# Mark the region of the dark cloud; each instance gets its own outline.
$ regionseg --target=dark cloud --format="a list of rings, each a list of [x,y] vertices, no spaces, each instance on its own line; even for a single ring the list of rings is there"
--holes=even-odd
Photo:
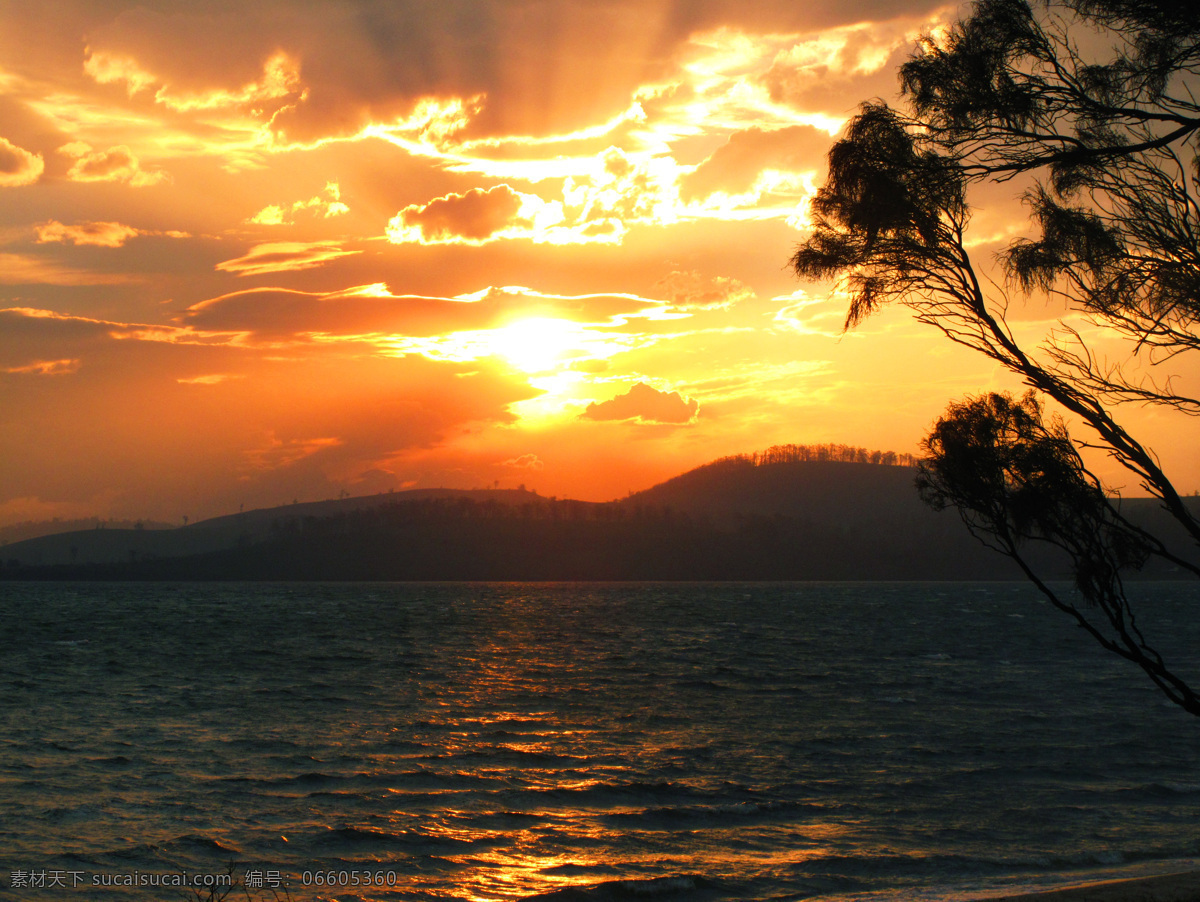
[[[649,423],[683,424],[692,421],[698,412],[699,404],[694,400],[686,400],[677,392],[661,392],[641,381],[623,395],[619,395],[607,401],[590,403],[580,417],[594,420],[625,420],[636,419]]]

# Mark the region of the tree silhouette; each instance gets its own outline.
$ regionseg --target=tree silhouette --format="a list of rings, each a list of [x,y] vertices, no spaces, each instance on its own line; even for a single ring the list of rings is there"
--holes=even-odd
[[[972,532],[987,544],[1014,559],[1028,577],[1056,607],[1070,615],[1105,648],[1139,665],[1171,701],[1200,716],[1200,696],[1183,680],[1168,669],[1161,655],[1144,639],[1125,591],[1122,571],[1141,567],[1152,553],[1184,564],[1152,535],[1123,518],[1106,497],[1098,480],[1088,471],[1061,421],[1045,422],[1033,391],[1018,401],[1005,394],[993,394],[951,405],[946,415],[938,421],[922,445],[928,454],[918,472],[917,485],[923,499],[937,510],[955,506]],[[1021,548],[1033,542],[1047,542],[1070,556],[1081,601],[1100,612],[1108,629],[1101,629],[1072,598],[1052,589],[1032,568]]]
[[[1200,700],[1137,634],[1120,575],[1155,554],[1198,576],[1196,560],[1174,555],[1163,540],[1129,525],[1086,468],[1061,422],[1044,423],[1038,396],[1048,396],[1092,431],[1086,443],[1103,448],[1156,497],[1193,546],[1200,543],[1200,524],[1150,449],[1120,421],[1120,406],[1133,402],[1200,415],[1200,400],[1178,391],[1169,372],[1155,380],[1134,370],[1166,371],[1200,347],[1200,164],[1196,142],[1200,124],[1200,11],[1181,4],[1127,0],[1049,0],[1035,10],[1024,0],[982,0],[942,38],[926,37],[900,72],[905,109],[867,102],[829,153],[829,172],[813,203],[814,231],[790,261],[800,277],[841,277],[850,294],[847,330],[890,302],[899,302],[959,344],[982,353],[1022,378],[1034,392],[1019,401],[998,394],[953,405],[926,440],[921,492],[935,506],[955,505],[973,532],[1015,560],[1053,604],[1075,616],[1107,648],[1139,663],[1173,702],[1200,716]],[[999,257],[1007,288],[983,278],[968,252],[969,188],[981,182],[1003,183],[1019,177],[1033,185],[1023,192],[1035,234],[1012,243]],[[1019,343],[1009,323],[1010,292],[1048,294],[1068,310],[1044,344],[1034,348]],[[1031,541],[1048,541],[1071,556],[1080,605],[1036,576],[1025,550]],[[1114,364],[1088,344],[1079,321],[1124,339],[1128,357]],[[1083,614],[1088,607],[1103,612],[1099,625]]]

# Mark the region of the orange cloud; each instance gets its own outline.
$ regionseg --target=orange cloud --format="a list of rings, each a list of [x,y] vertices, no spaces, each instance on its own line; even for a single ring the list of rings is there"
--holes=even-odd
[[[246,450],[243,454],[247,464],[252,470],[271,470],[287,467],[327,449],[335,448],[343,444],[341,439],[334,437],[319,437],[282,441],[270,432],[265,444],[259,447]]]
[[[626,393],[615,397],[607,401],[590,403],[580,417],[595,420],[638,420],[645,423],[683,424],[693,421],[699,411],[699,404],[694,400],[686,400],[677,392],[661,392],[643,382],[639,382]]]
[[[833,297],[813,298],[803,289],[797,289],[791,293],[772,298],[773,302],[784,304],[774,314],[773,319],[779,326],[804,335],[816,335],[839,340],[857,338],[861,333],[843,331],[846,303],[843,298]]]
[[[487,330],[535,317],[582,323],[619,324],[630,318],[663,315],[663,303],[630,295],[558,296],[518,287],[492,288],[454,298],[391,294],[385,285],[368,285],[326,294],[279,288],[261,288],[229,293],[194,304],[181,314],[178,322],[199,330],[229,333],[245,333],[272,339],[318,334],[363,339],[395,340],[408,335],[425,337],[468,330]]]
[[[289,206],[272,204],[264,208],[247,221],[251,223],[263,225],[292,225],[290,214],[302,211],[313,211],[326,218],[330,218],[348,213],[350,208],[341,201],[340,186],[336,181],[329,181],[323,191],[324,197],[317,195],[305,201],[296,201]]]
[[[118,284],[138,281],[136,276],[117,273],[102,273],[66,266],[44,258],[20,254],[0,253],[0,284],[18,285],[23,284],[40,284],[66,286]]]
[[[243,256],[215,264],[215,270],[235,273],[240,276],[260,275],[270,273],[304,270],[320,266],[339,258],[361,253],[354,250],[343,250],[339,244],[331,242],[277,242],[257,245]]]
[[[480,244],[503,238],[529,238],[537,242],[566,243],[571,238],[556,227],[565,220],[561,203],[544,201],[536,195],[519,192],[503,184],[487,189],[471,189],[463,194],[448,194],[423,205],[414,204],[403,209],[388,223],[387,236],[392,243],[453,244]]]
[[[728,309],[738,303],[753,297],[754,293],[748,286],[736,279],[729,277],[704,278],[695,270],[688,272],[674,271],[655,285],[664,291],[674,307],[683,310],[703,310]]]
[[[137,341],[157,344],[216,344],[228,340],[228,336],[208,336],[179,327],[117,322],[58,313],[47,310],[24,307],[0,308],[0,365],[10,372],[40,366],[40,362],[82,358],[88,349],[114,342]],[[0,259],[0,272],[5,267]]]
[[[215,373],[217,374],[205,374],[192,377],[181,377],[176,379],[177,383],[188,385],[218,385],[229,380],[245,378],[240,374]]]
[[[536,454],[530,453],[526,453],[514,458],[508,459],[502,462],[501,466],[539,471],[544,469],[544,463]]]
[[[203,111],[250,106],[260,107],[287,98],[296,99],[302,96],[299,65],[285,53],[277,52],[264,61],[261,77],[234,89],[216,88],[188,91],[181,91],[163,83],[154,94],[154,101],[178,112]],[[125,83],[129,97],[164,81],[157,75],[148,71],[132,56],[101,50],[93,50],[89,47],[83,70],[99,84]]]
[[[76,245],[88,245],[113,248],[120,247],[130,238],[144,233],[138,229],[116,222],[82,222],[71,225],[52,220],[36,226],[38,243],[70,242]]]
[[[126,145],[117,145],[105,151],[93,151],[89,145],[83,142],[73,142],[58,148],[60,152],[75,158],[75,162],[67,173],[71,180],[82,182],[123,182],[135,187],[144,187],[158,184],[167,178],[165,171],[147,171],[142,168],[139,160]]]
[[[844,113],[844,101],[851,97],[887,97],[897,92],[896,73],[900,65],[907,60],[916,38],[945,22],[945,16],[953,7],[923,9],[917,7],[883,16],[872,22],[865,17],[857,23],[830,30],[809,33],[782,50],[754,78],[754,82],[766,90],[772,101],[797,108],[822,111],[835,115]]]
[[[821,167],[832,140],[828,132],[808,125],[796,125],[773,129],[753,127],[736,132],[691,172],[680,179],[680,194],[684,201],[698,200],[720,191],[731,195],[750,193],[764,170],[795,171],[813,170]]]
[[[261,116],[264,112],[264,106],[286,100],[298,100],[303,98],[304,92],[301,84],[299,64],[285,53],[277,52],[264,62],[261,78],[244,84],[235,90],[214,89],[185,93],[172,91],[169,87],[160,88],[154,97],[156,101],[175,111],[207,110],[253,106]]]
[[[32,184],[38,180],[44,170],[44,162],[42,156],[23,149],[0,137],[0,187],[16,187]]]
[[[156,83],[158,78],[140,67],[136,60],[131,57],[101,51],[95,52],[87,48],[88,55],[84,62],[84,72],[91,77],[99,84],[108,84],[124,82],[130,97]]]
[[[128,340],[167,341],[174,337],[182,337],[179,329],[120,323],[63,314],[32,308],[0,308],[0,374],[54,376],[76,373],[86,364],[91,364],[98,349],[105,347],[113,347]],[[0,260],[0,272],[5,268]]]
[[[60,359],[56,360],[39,360],[22,366],[6,367],[2,371],[9,374],[21,374],[44,375],[50,376],[70,374],[75,372],[81,367],[81,361],[77,359]]]
[[[411,205],[403,210],[389,223],[388,234],[393,243],[416,239],[423,242],[435,242],[460,240],[475,241],[486,240],[513,224],[521,209],[523,196],[504,184],[487,190],[472,189],[464,194],[450,194],[436,199],[423,206]]]

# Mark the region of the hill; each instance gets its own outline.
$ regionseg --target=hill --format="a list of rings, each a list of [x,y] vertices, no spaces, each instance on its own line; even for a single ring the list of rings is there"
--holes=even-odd
[[[43,536],[95,529],[141,529],[154,530],[173,529],[176,524],[155,521],[115,520],[103,520],[97,517],[66,519],[56,517],[50,520],[29,520],[0,527],[0,549],[9,544]]]
[[[209,553],[240,546],[255,545],[269,540],[282,523],[336,517],[397,503],[401,500],[450,499],[488,500],[504,504],[519,504],[535,494],[517,490],[478,490],[425,489],[402,492],[300,503],[248,511],[212,518],[181,527],[156,524],[151,527],[135,527],[129,520],[117,525],[88,520],[89,528],[61,530],[50,534],[36,532],[35,537],[0,546],[0,560],[12,567],[14,561],[23,566],[50,566],[133,562],[157,558],[174,558]]]
[[[748,458],[730,458],[702,466],[625,499],[627,505],[666,506],[719,520],[746,515],[791,516],[848,526],[891,518],[913,516],[918,508],[925,509],[914,488],[914,468],[904,465],[888,465],[830,460],[755,462]]]
[[[919,500],[909,462],[847,449],[831,455],[793,447],[715,461],[617,502],[599,503],[547,499],[526,491],[421,490],[252,511],[165,531],[92,530],[32,540],[5,548],[7,576],[23,578],[416,580],[423,579],[480,580],[808,579],[849,580],[918,579],[1018,579],[1017,567],[970,536],[955,512],[933,512]],[[1151,499],[1122,503],[1131,517],[1149,523],[1163,516]],[[1041,557],[1058,576],[1069,576],[1063,564]],[[1145,575],[1170,576],[1164,569]]]

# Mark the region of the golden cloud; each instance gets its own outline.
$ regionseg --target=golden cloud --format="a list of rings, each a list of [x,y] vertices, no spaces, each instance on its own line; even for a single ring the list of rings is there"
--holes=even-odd
[[[539,471],[544,469],[544,463],[536,454],[530,453],[526,453],[514,458],[508,459],[502,462],[501,466]]]
[[[85,70],[97,83],[123,85],[132,97],[156,87],[154,102],[180,110],[211,110],[235,106],[259,108],[277,138],[308,142],[355,135],[368,126],[393,122],[419,98],[488,98],[488,106],[469,122],[470,138],[479,139],[522,133],[535,137],[583,131],[625,109],[632,94],[646,81],[660,82],[675,70],[681,46],[694,36],[723,31],[771,37],[844,30],[847,23],[894,17],[910,9],[936,7],[936,0],[909,0],[901,10],[885,0],[799,4],[775,0],[751,4],[727,0],[681,3],[664,0],[613,0],[599,16],[590,5],[538,1],[515,8],[501,0],[450,0],[435,5],[338,3],[309,4],[301,16],[287,3],[267,2],[205,9],[204,14],[156,8],[113,17],[73,32],[89,34]],[[731,48],[722,75],[736,72],[735,62],[749,63],[746,47]],[[852,71],[870,69],[871,53],[859,52]]]
[[[66,286],[119,284],[139,281],[136,276],[117,273],[101,273],[62,265],[54,261],[39,257],[21,254],[0,253],[0,284],[18,285],[23,284],[40,284]]]
[[[136,60],[129,56],[100,51],[96,51],[86,48],[87,56],[84,62],[84,72],[91,77],[99,84],[110,84],[124,82],[130,97],[156,83],[158,78],[140,67]]]
[[[16,187],[32,184],[38,180],[44,170],[44,161],[40,154],[36,154],[19,147],[0,136],[0,187]]]
[[[411,205],[402,210],[388,225],[388,238],[394,243],[416,240],[424,243],[460,241],[482,241],[515,224],[527,228],[531,223],[514,223],[521,209],[523,196],[506,185],[501,185],[486,190],[472,189],[464,194],[450,194],[436,199],[423,206]]]
[[[299,98],[302,94],[299,64],[285,53],[277,52],[264,62],[261,77],[235,89],[211,88],[204,90],[185,92],[174,89],[168,84],[162,84],[155,93],[154,101],[176,112],[205,111],[252,106],[261,114],[264,105],[287,98]],[[93,50],[89,47],[83,70],[99,84],[125,83],[129,97],[165,80],[145,69],[133,56],[102,50]]]
[[[844,330],[845,311],[848,302],[836,292],[825,298],[811,298],[804,289],[797,289],[790,294],[774,297],[772,301],[782,304],[772,318],[781,327],[805,335],[816,335],[840,340],[860,337],[861,333]]]
[[[594,420],[637,420],[644,423],[683,424],[694,421],[700,406],[696,400],[686,400],[677,392],[660,392],[644,382],[638,382],[627,392],[606,401],[590,403],[579,417]]]
[[[655,287],[662,289],[675,308],[682,310],[703,310],[728,309],[740,302],[754,297],[754,293],[748,286],[736,279],[729,277],[704,278],[695,270],[687,272],[674,271],[657,283]]]
[[[291,224],[290,220],[286,219],[287,213],[283,206],[271,204],[265,207],[253,216],[247,219],[247,222],[254,224],[267,225],[278,225]]]
[[[564,243],[556,240],[563,237],[557,228],[564,220],[561,203],[544,201],[536,195],[523,193],[503,184],[487,189],[472,189],[462,194],[448,194],[423,205],[411,205],[403,209],[389,222],[386,233],[391,243],[452,244],[480,244],[500,239],[527,238],[539,242]]]
[[[243,374],[215,373],[217,374],[207,374],[191,377],[185,377],[177,378],[176,382],[187,385],[217,385],[230,380],[245,378]]]
[[[292,225],[290,214],[302,211],[312,211],[326,218],[330,218],[348,213],[350,208],[341,201],[340,187],[337,181],[329,181],[322,192],[325,196],[317,195],[307,200],[294,202],[289,206],[270,204],[246,221],[262,225]]]
[[[70,226],[54,220],[36,226],[38,243],[68,242],[77,245],[87,245],[114,248],[123,246],[127,239],[143,234],[139,229],[116,222],[81,222]]]
[[[156,327],[125,324],[62,314],[35,308],[20,307],[0,309],[0,373],[52,376],[75,373],[96,347],[151,331]],[[168,334],[181,331],[167,327]],[[0,259],[0,272],[7,269]]]
[[[266,112],[263,108],[273,102],[303,99],[303,88],[300,81],[299,64],[285,53],[278,52],[265,61],[261,78],[243,85],[236,90],[214,89],[184,94],[172,92],[168,87],[160,88],[155,97],[156,101],[177,112],[250,106],[255,107],[254,112],[261,116]]]
[[[235,273],[240,276],[261,275],[271,273],[304,270],[323,265],[339,258],[362,253],[355,250],[343,250],[339,244],[331,242],[273,242],[254,246],[245,255],[216,264],[215,270]]]
[[[343,441],[336,437],[317,437],[301,439],[291,439],[284,441],[277,438],[274,433],[270,433],[265,443],[259,447],[246,450],[243,454],[248,467],[253,470],[273,470],[290,466],[322,451],[342,445]]]
[[[799,35],[787,48],[781,48],[767,67],[762,67],[754,82],[765,89],[774,102],[793,107],[834,112],[841,109],[841,99],[855,94],[859,97],[886,96],[896,91],[895,72],[905,60],[919,35],[937,27],[951,7],[929,9],[926,17],[918,18],[920,11],[915,8],[909,16],[887,17],[890,21],[870,21],[866,19],[852,25]]]
[[[25,374],[49,376],[70,374],[78,371],[81,365],[81,360],[72,358],[53,360],[40,360],[24,365],[4,368],[0,371],[9,374]]]
[[[661,302],[630,295],[604,294],[573,296],[551,295],[520,287],[491,288],[453,298],[391,294],[385,285],[366,285],[326,294],[278,288],[251,289],[226,294],[194,304],[182,313],[178,321],[190,327],[214,332],[247,334],[271,339],[315,335],[395,342],[405,337],[430,337],[505,328],[516,322],[551,319],[568,323],[619,326],[633,318],[657,318],[669,315]]]
[[[167,179],[167,173],[161,170],[153,171],[143,170],[139,159],[124,145],[114,146],[105,151],[95,151],[84,142],[73,142],[59,148],[60,152],[76,158],[68,174],[71,180],[82,182],[123,182],[135,187],[144,187],[157,184]]]
[[[700,200],[719,191],[730,195],[751,193],[765,170],[796,172],[819,170],[824,164],[824,158],[833,141],[826,130],[807,125],[793,125],[774,129],[753,127],[736,132],[691,172],[680,179],[680,194],[684,201]]]

